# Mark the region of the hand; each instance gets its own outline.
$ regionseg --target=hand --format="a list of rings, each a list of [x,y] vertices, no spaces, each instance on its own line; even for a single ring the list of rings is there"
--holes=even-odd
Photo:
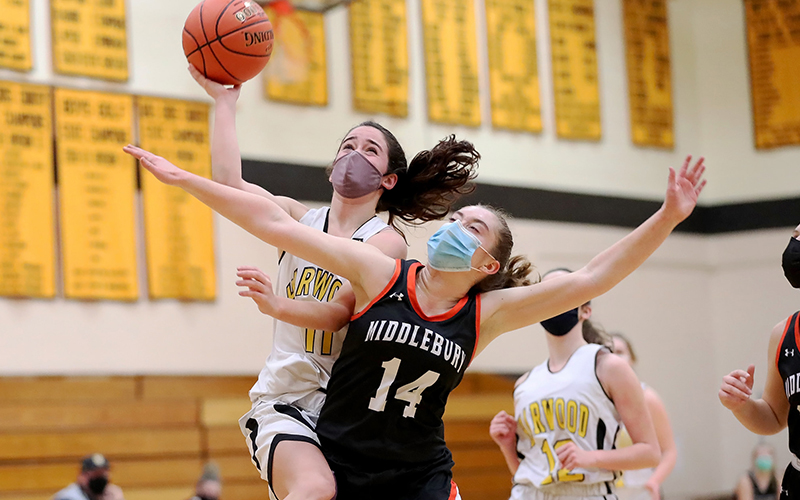
[[[750,365],[746,371],[740,370],[735,370],[723,377],[723,382],[719,391],[718,395],[721,402],[725,407],[734,412],[740,409],[750,398],[754,381],[754,375],[755,365]]]
[[[561,446],[556,449],[556,453],[562,468],[569,470],[573,470],[577,468],[585,468],[591,466],[591,455],[589,451],[580,448],[573,442],[571,441]]]
[[[660,486],[657,482],[650,480],[645,484],[645,488],[650,492],[651,500],[660,500]]]
[[[115,484],[108,483],[102,494],[100,499],[105,500],[124,500],[123,492],[121,488]]]
[[[255,267],[239,267],[236,274],[241,279],[236,282],[237,286],[248,288],[239,292],[239,295],[243,297],[250,297],[257,305],[260,312],[274,317],[276,312],[275,301],[276,296],[274,295],[273,288],[270,277]]]
[[[696,205],[698,197],[707,182],[702,177],[705,170],[704,161],[702,157],[690,169],[691,156],[687,156],[686,160],[680,170],[677,174],[671,166],[669,170],[669,174],[668,187],[664,203],[664,210],[680,222],[690,215]]]
[[[230,99],[234,102],[236,102],[240,94],[241,85],[237,84],[230,88],[207,78],[194,67],[191,63],[188,68],[191,75],[200,86],[216,101],[220,99]]]
[[[503,449],[516,449],[516,432],[517,424],[514,418],[504,411],[500,411],[491,421],[489,433],[493,440]]]
[[[160,181],[169,185],[175,185],[185,178],[188,173],[167,160],[138,147],[129,144],[123,147],[123,151],[140,161],[141,165],[155,176]]]

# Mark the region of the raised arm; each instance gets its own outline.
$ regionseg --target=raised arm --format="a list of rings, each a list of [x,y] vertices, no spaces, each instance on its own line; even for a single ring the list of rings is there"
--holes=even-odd
[[[395,260],[385,255],[376,247],[352,240],[333,236],[299,223],[270,199],[223,185],[183,170],[163,158],[135,146],[129,145],[123,148],[125,152],[140,160],[142,166],[153,174],[161,182],[181,188],[220,214],[262,240],[291,254],[314,263],[349,280],[355,293],[357,308],[363,306],[380,293],[391,278],[396,268]]]
[[[212,178],[217,182],[238,189],[269,198],[277,204],[298,221],[308,210],[306,206],[291,198],[274,195],[262,187],[245,181],[242,176],[242,164],[236,129],[236,105],[242,85],[236,85],[230,88],[208,79],[197,70],[193,65],[189,65],[190,74],[215,102],[214,120],[211,141]]]
[[[639,381],[629,364],[621,358],[602,349],[598,354],[596,373],[598,379],[617,410],[633,442],[632,446],[609,450],[582,450],[573,443],[569,443],[557,449],[557,454],[563,467],[571,470],[578,467],[587,468],[595,467],[610,470],[631,470],[657,466],[660,456],[658,442],[651,418],[645,404],[643,391]]]
[[[705,184],[702,175],[705,169],[702,158],[690,169],[691,156],[687,158],[683,166],[677,173],[670,167],[667,193],[662,207],[642,224],[622,239],[595,257],[585,266],[577,271],[554,279],[528,286],[498,290],[485,293],[482,300],[480,350],[500,334],[533,324],[579,306],[608,291],[642,264],[663,242],[676,226],[690,214],[696,205],[697,199]]]
[[[723,378],[723,382],[718,395],[720,400],[747,429],[759,435],[772,435],[778,433],[787,426],[789,404],[779,372],[777,368],[776,357],[788,320],[778,324],[773,328],[770,338],[768,352],[767,379],[762,399],[751,399],[755,366],[751,364],[747,370],[735,370]]]
[[[349,324],[355,305],[355,297],[349,282],[345,282],[330,302],[319,302],[312,300],[293,300],[286,297],[275,295],[271,279],[256,267],[238,267],[237,272],[238,280],[235,285],[246,288],[239,292],[240,296],[251,298],[256,304],[261,312],[286,323],[301,327],[327,331],[337,331]]]

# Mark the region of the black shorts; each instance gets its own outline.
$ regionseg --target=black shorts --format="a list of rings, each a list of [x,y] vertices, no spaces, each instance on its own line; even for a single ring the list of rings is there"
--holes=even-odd
[[[370,485],[366,486],[354,484],[347,479],[347,474],[334,470],[337,487],[337,493],[336,500],[373,500],[377,499],[388,500],[461,500],[456,484],[452,480],[452,475],[448,472],[436,472],[425,476],[416,481],[409,479],[398,481],[387,482],[377,485]]]
[[[791,464],[789,464],[785,471],[781,485],[780,500],[800,499],[800,472]]]

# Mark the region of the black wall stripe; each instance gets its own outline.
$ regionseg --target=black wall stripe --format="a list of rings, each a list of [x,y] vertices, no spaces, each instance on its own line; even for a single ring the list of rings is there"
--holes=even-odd
[[[502,208],[516,218],[561,222],[583,223],[631,228],[636,227],[660,207],[660,201],[572,193],[529,188],[479,183],[474,193],[460,200],[459,205],[485,203]],[[793,198],[698,207],[691,216],[676,229],[680,232],[702,234],[715,234],[762,229],[795,227],[800,221],[800,197]],[[324,203],[330,201],[332,190],[322,168],[304,165],[248,160],[243,160],[243,175],[246,180],[269,189],[273,194],[286,196],[297,199]]]

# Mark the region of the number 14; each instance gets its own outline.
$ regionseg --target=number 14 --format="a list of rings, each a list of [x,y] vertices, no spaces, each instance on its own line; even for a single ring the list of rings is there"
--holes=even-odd
[[[409,418],[413,418],[416,412],[417,406],[421,400],[423,391],[435,383],[441,375],[430,370],[414,381],[396,389],[395,399],[409,402],[403,412],[403,417]],[[396,377],[401,361],[398,357],[382,363],[384,372],[375,396],[371,398],[368,408],[377,412],[383,412],[385,407],[389,390]]]

